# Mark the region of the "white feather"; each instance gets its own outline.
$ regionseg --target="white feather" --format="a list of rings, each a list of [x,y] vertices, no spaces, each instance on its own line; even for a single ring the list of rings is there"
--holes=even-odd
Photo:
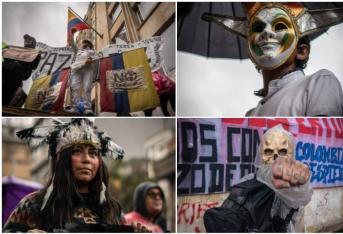
[[[41,211],[43,210],[46,205],[47,202],[49,198],[50,197],[53,190],[53,181],[52,181],[49,187],[48,187],[43,199],[43,202],[41,207]]]
[[[107,188],[106,187],[104,183],[105,182],[102,182],[102,186],[100,194],[100,204],[104,203],[106,200],[106,198],[105,193]]]
[[[115,159],[119,156],[124,156],[125,152],[124,152],[123,148],[116,144],[114,141],[110,140],[108,144],[107,155],[105,156]]]
[[[65,122],[61,119],[56,118],[52,118],[52,119],[60,124],[64,124],[67,122]]]

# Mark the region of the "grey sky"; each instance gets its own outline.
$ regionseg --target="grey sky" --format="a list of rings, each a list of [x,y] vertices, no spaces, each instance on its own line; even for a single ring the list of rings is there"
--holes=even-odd
[[[208,116],[241,117],[250,109],[256,106],[260,99],[253,95],[253,91],[262,88],[262,78],[255,68],[252,62],[248,59],[242,61],[229,59],[206,59],[205,57],[177,51],[177,78],[178,116]],[[343,48],[342,44],[343,32],[343,23],[329,29],[327,34],[323,35],[311,42],[311,52],[307,68],[305,70],[305,74],[311,74],[319,70],[324,68],[332,71],[343,85],[343,68],[342,64],[343,58]]]
[[[36,40],[54,47],[62,47],[67,45],[67,9],[69,5],[76,13],[82,17],[86,14],[89,2],[2,2],[2,40],[8,44],[22,46],[23,44],[23,35],[28,34],[36,38]]]
[[[90,118],[98,128],[101,131],[105,132],[119,145],[126,151],[126,158],[139,157],[146,157],[144,147],[147,140],[164,130],[169,129],[173,129],[175,133],[175,118]],[[22,130],[33,126],[37,119],[29,118],[2,118],[3,131],[5,126],[11,126],[16,128],[16,130]],[[45,119],[44,123],[41,123],[41,126],[52,126],[52,118],[48,119]],[[69,122],[71,118],[58,118],[60,121]],[[17,139],[12,132],[14,139]],[[10,134],[6,134],[7,138]]]
[[[145,156],[144,145],[145,141],[156,134],[160,132],[167,127],[173,126],[175,129],[175,120],[171,118],[168,119],[156,118],[97,118],[95,120],[95,125],[98,126],[99,130],[104,131],[114,139],[117,144],[124,148],[127,158],[136,157],[141,157]]]

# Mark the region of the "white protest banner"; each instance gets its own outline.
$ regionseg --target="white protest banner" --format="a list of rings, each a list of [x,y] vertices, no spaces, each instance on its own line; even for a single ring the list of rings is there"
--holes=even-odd
[[[21,61],[30,63],[34,61],[38,55],[39,54],[39,50],[24,47],[12,46],[8,46],[2,50],[2,54],[3,58],[11,59]]]
[[[75,54],[74,50],[70,47],[51,47],[43,43],[39,42],[38,42],[36,46],[36,49],[40,51],[41,57],[40,63],[35,71],[33,71],[32,76],[32,80],[49,75],[58,70],[62,70],[64,68],[68,67],[74,62],[76,54]]]
[[[145,52],[146,52],[148,59],[152,72],[158,70],[161,66],[163,61],[162,60],[161,52],[163,44],[163,42],[162,37],[158,36],[156,37],[148,38],[135,43],[121,44],[111,44],[103,48],[102,51],[104,57],[110,56],[112,54],[120,53],[140,48],[146,48]]]

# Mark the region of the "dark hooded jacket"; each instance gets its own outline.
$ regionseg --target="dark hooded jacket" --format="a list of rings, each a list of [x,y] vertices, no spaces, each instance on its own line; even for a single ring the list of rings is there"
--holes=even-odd
[[[149,182],[146,182],[139,184],[136,188],[134,193],[133,202],[134,211],[138,212],[140,214],[145,217],[148,217],[147,211],[145,205],[145,199],[149,190],[153,188],[155,188],[159,189],[162,196],[162,200],[164,201],[164,194],[160,186],[155,183]],[[159,225],[166,233],[166,221],[164,217],[162,217],[162,210],[161,212],[155,219],[153,223]]]

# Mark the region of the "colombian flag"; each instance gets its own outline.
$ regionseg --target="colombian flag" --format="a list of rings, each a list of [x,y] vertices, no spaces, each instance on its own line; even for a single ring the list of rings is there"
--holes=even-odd
[[[52,74],[41,78],[34,81],[31,87],[27,98],[25,104],[25,108],[29,109],[33,109],[47,111],[54,111],[59,112],[63,111],[64,100],[65,98],[65,93],[67,86],[68,81],[70,74],[70,68],[66,68],[55,72]]]
[[[76,30],[77,31],[81,31],[85,29],[90,29],[90,26],[87,24],[81,19],[69,8],[68,9],[68,39],[67,39],[69,46],[71,42],[72,33],[72,29]]]
[[[155,89],[152,78],[151,71],[144,48],[141,48],[129,51],[103,58],[100,61],[100,69],[99,73],[100,85],[100,111],[103,112],[127,112],[125,113],[141,111],[159,106],[159,98]],[[141,89],[118,90],[113,92],[107,87],[106,78],[106,71],[111,70],[127,69],[136,67],[143,66],[144,70],[144,77],[145,87]]]

